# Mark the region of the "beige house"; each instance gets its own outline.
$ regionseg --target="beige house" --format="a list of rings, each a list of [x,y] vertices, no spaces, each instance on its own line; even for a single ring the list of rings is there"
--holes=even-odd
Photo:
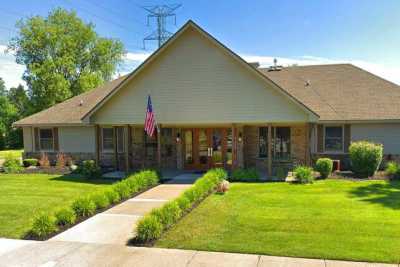
[[[293,67],[282,68],[277,66],[269,68],[260,68],[254,63],[249,64],[190,20],[169,40],[133,72],[95,89],[16,122],[14,126],[23,127],[25,157],[39,157],[44,151],[53,157],[60,152],[68,154],[76,160],[93,159],[103,166],[109,166],[123,170],[153,166],[176,169],[202,170],[216,166],[228,168],[245,167],[255,167],[267,174],[273,175],[278,168],[289,168],[295,163],[309,164],[316,157],[329,156],[341,160],[344,167],[348,166],[347,152],[350,141],[364,139],[383,143],[386,157],[397,157],[400,153],[400,87],[352,65],[346,64]],[[153,106],[160,131],[155,137],[150,138],[144,134],[143,128],[148,94],[152,97]]]

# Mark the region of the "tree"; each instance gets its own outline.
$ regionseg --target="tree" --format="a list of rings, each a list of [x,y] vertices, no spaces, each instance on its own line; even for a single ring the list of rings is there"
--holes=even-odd
[[[7,93],[4,80],[0,77],[0,96],[6,96]]]
[[[14,37],[7,48],[15,53],[17,63],[26,65],[26,70],[22,78],[27,82],[32,105],[34,111],[40,111],[73,96],[89,90],[111,79],[122,59],[124,52],[123,44],[118,40],[109,39],[100,37],[94,30],[94,25],[85,23],[74,13],[57,7],[47,17],[35,16],[20,21],[16,24],[19,31],[18,36]]]
[[[18,112],[19,118],[22,118],[26,116],[31,114],[30,109],[30,101],[28,96],[23,85],[20,84],[16,87],[11,87],[8,92],[8,96],[9,100],[16,108]]]
[[[16,108],[9,100],[6,95],[0,95],[0,150],[4,149],[5,147],[9,147],[9,144],[8,139],[9,141],[10,134],[13,130],[11,126],[13,122],[17,120],[18,116],[18,113]],[[19,144],[15,144],[16,147]]]

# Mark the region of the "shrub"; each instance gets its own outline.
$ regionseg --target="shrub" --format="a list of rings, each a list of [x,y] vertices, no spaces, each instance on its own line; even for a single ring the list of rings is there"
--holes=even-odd
[[[258,181],[260,180],[260,176],[258,171],[254,168],[250,168],[246,169],[242,168],[237,169],[233,170],[230,180],[230,181],[234,181],[253,182]]]
[[[3,164],[3,168],[6,173],[17,173],[23,170],[23,168],[21,165],[20,159],[12,154],[13,153],[8,153]]]
[[[124,181],[122,181],[117,183],[113,186],[113,190],[118,193],[119,196],[121,200],[129,198],[131,194],[129,184]]]
[[[313,183],[314,179],[313,173],[313,169],[311,167],[305,166],[299,166],[294,169],[295,179],[300,183]]]
[[[58,230],[56,224],[56,218],[47,213],[39,213],[34,217],[32,226],[31,231],[32,234],[37,237],[42,238],[46,237],[55,232]]]
[[[120,201],[120,197],[118,193],[115,191],[111,189],[106,191],[105,190],[105,194],[111,204],[114,204],[119,202]]]
[[[96,164],[94,160],[87,160],[83,161],[81,166],[79,168],[79,172],[84,176],[91,179],[98,178],[101,176],[101,170]]]
[[[56,221],[57,224],[62,226],[74,224],[76,220],[76,216],[73,210],[69,208],[64,208],[59,210],[55,213]]]
[[[41,156],[41,157],[39,161],[39,165],[43,168],[49,168],[50,166],[50,162],[48,158],[48,155],[46,153],[42,153]]]
[[[225,180],[222,181],[218,184],[216,192],[217,191],[218,193],[222,193],[222,194],[228,191],[229,189],[229,182]]]
[[[56,157],[56,168],[59,169],[64,169],[66,166],[66,159],[67,161],[65,154],[63,153],[58,153]]]
[[[77,216],[81,216],[85,217],[94,214],[94,213],[96,209],[96,204],[90,198],[86,197],[81,197],[77,199],[72,203],[72,208]]]
[[[94,193],[94,194],[90,196],[90,198],[95,204],[97,209],[103,209],[109,206],[110,205],[110,201],[105,193],[106,192],[97,192],[99,193]]]
[[[400,178],[400,167],[398,163],[393,161],[387,163],[385,171],[387,175],[391,176],[392,178],[396,178],[396,179]]]
[[[23,162],[24,167],[37,166],[38,166],[38,160],[34,158],[29,158],[31,159],[24,159]]]
[[[332,173],[333,167],[333,162],[331,159],[327,158],[319,158],[316,163],[316,165],[315,169],[320,173],[321,177],[322,178],[326,178]]]
[[[160,208],[153,209],[151,213],[151,215],[157,217],[158,219],[161,223],[164,229],[166,229],[173,225],[180,217],[182,213],[177,202],[175,201],[170,201]]]
[[[149,215],[144,217],[137,223],[136,234],[137,239],[143,242],[146,242],[157,239],[161,236],[163,228],[162,224],[156,216]]]
[[[176,200],[178,205],[182,212],[189,210],[191,208],[191,204],[189,200],[186,196],[183,195],[179,197]]]
[[[287,171],[284,171],[286,170],[282,167],[277,167],[276,172],[276,177],[281,180],[284,180],[287,176]]]
[[[380,144],[376,144],[371,142],[365,141],[357,141],[359,142],[354,142],[350,145],[349,150],[352,171],[354,172],[357,177],[369,177],[374,175],[380,164],[382,160],[383,154],[383,146]]]

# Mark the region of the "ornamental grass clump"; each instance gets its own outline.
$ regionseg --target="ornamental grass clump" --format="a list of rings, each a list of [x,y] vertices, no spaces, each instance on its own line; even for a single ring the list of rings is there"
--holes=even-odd
[[[324,179],[328,177],[332,172],[333,168],[333,162],[331,159],[327,158],[319,158],[316,163],[315,169],[320,173],[320,177]]]
[[[120,197],[118,193],[112,189],[108,189],[110,190],[106,190],[104,194],[105,194],[105,195],[108,199],[111,204],[115,204],[119,202],[120,201]]]
[[[103,209],[109,206],[110,205],[110,201],[105,193],[106,192],[99,192],[92,194],[90,197],[91,200],[95,203],[96,209]]]
[[[121,200],[123,200],[129,198],[131,195],[131,190],[129,184],[125,181],[121,181],[113,186],[113,190],[118,193]]]
[[[397,162],[391,161],[389,162],[388,162],[386,166],[385,171],[388,176],[393,179],[399,179],[400,177],[400,166]]]
[[[356,142],[352,142],[349,148],[349,152],[351,163],[351,168],[354,173],[357,177],[362,178],[372,177],[378,169],[383,157],[383,145],[370,142],[366,141],[360,141]]]
[[[160,238],[163,230],[163,226],[159,220],[156,216],[149,215],[144,217],[138,221],[136,231],[137,239],[142,242],[147,242]]]
[[[39,213],[34,217],[32,226],[31,231],[32,234],[36,237],[40,238],[44,238],[57,231],[58,229],[56,225],[56,218],[48,213]]]
[[[302,184],[313,183],[314,179],[313,173],[313,169],[311,167],[305,166],[299,166],[294,169],[294,174],[297,181]]]
[[[80,197],[73,202],[71,206],[77,216],[86,217],[94,214],[96,210],[96,205],[93,201],[93,200],[88,197]]]
[[[74,212],[71,208],[65,208],[58,210],[55,214],[55,216],[57,225],[64,226],[70,225],[74,224],[76,220],[76,216]]]

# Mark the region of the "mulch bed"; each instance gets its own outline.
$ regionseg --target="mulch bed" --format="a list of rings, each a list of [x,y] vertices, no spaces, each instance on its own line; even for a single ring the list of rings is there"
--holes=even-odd
[[[352,171],[335,171],[330,177],[330,179],[346,179],[354,181],[358,181],[375,180],[390,180],[391,178],[384,172],[386,171],[377,171],[374,176],[368,177],[356,177]]]

